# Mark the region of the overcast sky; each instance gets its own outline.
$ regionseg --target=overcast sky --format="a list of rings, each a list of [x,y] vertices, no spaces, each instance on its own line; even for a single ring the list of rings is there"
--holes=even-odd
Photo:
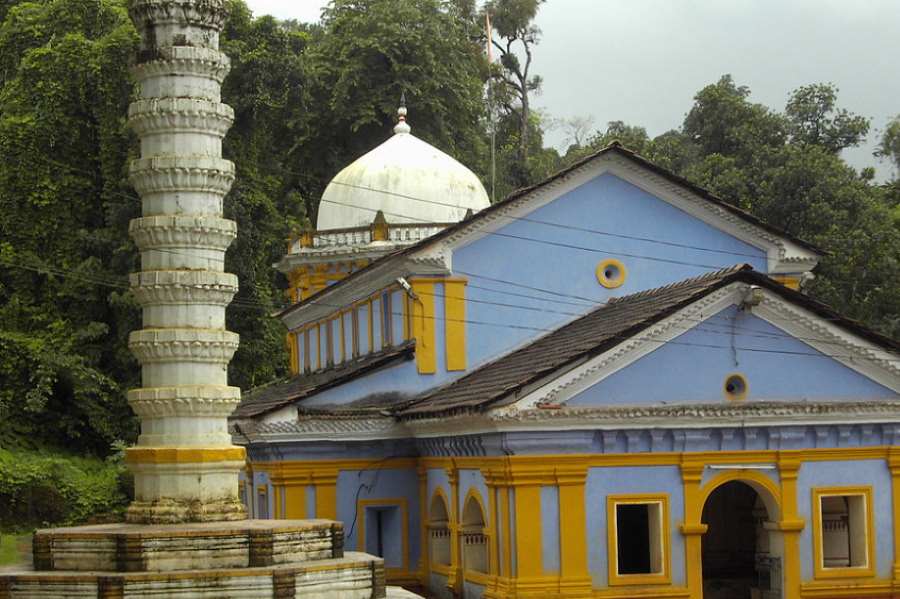
[[[889,168],[871,155],[881,131],[890,118],[900,113],[900,0],[549,0],[541,7],[536,22],[544,33],[535,53],[535,72],[544,78],[543,94],[534,102],[553,117],[592,116],[596,128],[614,119],[646,127],[651,137],[680,125],[696,91],[730,72],[738,84],[750,86],[753,100],[782,111],[790,92],[802,84],[833,81],[840,89],[839,105],[873,120],[866,146],[846,152],[846,157],[855,167],[878,166],[880,178],[887,176]],[[308,22],[317,20],[327,0],[246,0],[256,15],[268,14]],[[562,130],[550,132],[546,142],[559,146],[565,141]]]

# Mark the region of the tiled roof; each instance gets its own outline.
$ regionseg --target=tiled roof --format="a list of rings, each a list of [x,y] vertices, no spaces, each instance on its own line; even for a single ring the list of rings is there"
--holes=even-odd
[[[309,374],[296,376],[253,389],[247,393],[231,416],[232,420],[255,417],[280,408],[293,402],[310,396],[364,374],[400,359],[411,359],[414,352],[414,340],[400,345],[391,347],[327,369]]]
[[[401,418],[469,410],[488,406],[555,372],[559,369],[586,356],[595,355],[635,334],[653,322],[660,320],[704,295],[733,281],[737,276],[752,270],[748,265],[738,265],[659,288],[613,299],[585,315],[538,339],[529,345],[486,364],[473,372],[443,387],[430,392],[408,407],[400,411]]]

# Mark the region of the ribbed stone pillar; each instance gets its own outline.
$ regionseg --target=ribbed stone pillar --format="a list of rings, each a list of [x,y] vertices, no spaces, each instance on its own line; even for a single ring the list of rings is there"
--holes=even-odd
[[[234,180],[234,164],[221,158],[221,141],[233,120],[233,109],[220,102],[220,86],[229,69],[229,59],[217,49],[225,14],[224,0],[131,0],[129,11],[143,41],[134,74],[140,85],[140,98],[129,107],[129,122],[140,138],[141,156],[130,165],[131,180],[142,200],[142,217],[132,220],[129,230],[141,253],[141,271],[131,276],[132,289],[143,310],[143,329],[130,334],[130,348],[142,364],[142,388],[129,392],[129,403],[142,421],[138,444],[127,451],[127,462],[134,475],[136,496],[127,513],[129,522],[146,523],[235,520],[246,517],[238,497],[238,473],[244,464],[244,449],[232,445],[226,419],[240,399],[240,389],[227,385],[227,365],[238,345],[238,335],[225,330],[225,309],[237,290],[237,276],[224,272],[224,254],[236,234],[235,222],[222,218],[223,199]]]

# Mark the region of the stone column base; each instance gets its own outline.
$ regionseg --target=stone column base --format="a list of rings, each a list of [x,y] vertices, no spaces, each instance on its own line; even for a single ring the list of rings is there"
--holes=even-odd
[[[247,516],[244,506],[237,498],[230,498],[217,501],[189,500],[182,500],[165,498],[152,501],[135,501],[130,504],[126,513],[126,521],[135,524],[170,524],[194,522],[205,522],[234,521],[245,520]]]

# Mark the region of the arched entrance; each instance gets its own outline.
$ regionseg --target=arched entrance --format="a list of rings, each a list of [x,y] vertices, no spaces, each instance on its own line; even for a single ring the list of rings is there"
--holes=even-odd
[[[781,599],[782,584],[780,535],[771,523],[779,519],[777,499],[768,488],[770,484],[760,484],[759,480],[744,480],[726,475],[718,484],[711,483],[703,507],[701,522],[708,527],[701,540],[701,556],[704,599]]]

